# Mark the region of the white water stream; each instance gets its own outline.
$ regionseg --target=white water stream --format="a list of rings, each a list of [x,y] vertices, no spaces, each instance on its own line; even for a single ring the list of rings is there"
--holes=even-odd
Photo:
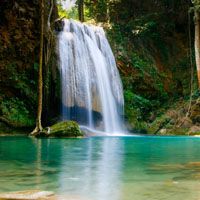
[[[62,85],[62,120],[73,120],[92,129],[99,130],[112,134],[120,133],[124,131],[122,120],[124,100],[121,80],[117,69],[115,59],[105,34],[104,30],[100,27],[83,24],[73,20],[64,20],[64,28],[59,37],[60,66]]]

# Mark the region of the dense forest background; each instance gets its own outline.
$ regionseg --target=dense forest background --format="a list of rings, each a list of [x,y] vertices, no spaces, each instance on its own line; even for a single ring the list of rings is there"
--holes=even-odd
[[[197,74],[196,69],[194,44],[195,40],[195,25],[200,22],[194,20],[194,12],[199,10],[198,1],[193,2],[186,0],[78,0],[75,7],[67,11],[63,9],[60,2],[44,0],[44,26],[43,75],[44,79],[43,90],[43,111],[42,120],[44,125],[52,124],[58,120],[60,107],[60,93],[59,64],[57,52],[57,37],[62,27],[61,18],[65,17],[75,19],[104,27],[115,56],[123,84],[125,101],[125,121],[129,130],[135,132],[155,134],[192,134],[200,133],[200,105]],[[0,126],[1,132],[8,132],[33,129],[37,112],[37,93],[40,39],[40,0],[34,0],[26,1],[2,0],[0,4],[0,93]],[[51,27],[49,30],[48,21]]]

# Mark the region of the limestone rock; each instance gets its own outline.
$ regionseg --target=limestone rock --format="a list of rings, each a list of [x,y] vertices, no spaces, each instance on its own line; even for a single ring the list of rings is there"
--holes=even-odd
[[[177,129],[173,128],[171,129],[162,129],[158,132],[160,136],[161,135],[183,135],[181,136],[186,135],[188,134],[188,129],[184,128],[186,129],[182,128],[175,128]]]
[[[166,135],[167,133],[167,129],[161,129],[159,132],[160,135]]]
[[[200,100],[195,101],[197,102],[192,106],[190,113],[190,118],[192,119],[193,123],[200,123]]]
[[[195,134],[200,133],[200,127],[198,126],[192,126],[189,131],[188,133],[191,134]]]
[[[188,117],[180,117],[182,118],[178,118],[176,124],[176,128],[190,128],[192,125],[192,120]]]

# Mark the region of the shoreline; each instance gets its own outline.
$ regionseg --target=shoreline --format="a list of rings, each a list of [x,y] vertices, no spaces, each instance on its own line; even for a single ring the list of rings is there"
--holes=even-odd
[[[143,136],[150,137],[148,136],[161,137],[174,137],[172,136],[181,137],[194,137],[199,138],[200,136],[200,135],[174,135],[176,134],[172,135],[174,134],[166,135],[164,135],[160,134],[162,135],[155,134],[157,135],[149,134],[131,134],[130,136],[134,137],[135,136],[140,136],[145,137]],[[29,136],[29,134],[25,134],[24,132],[24,134],[16,133],[12,134],[14,133],[0,133],[0,137],[18,137],[16,136],[22,137]],[[75,137],[60,137],[63,138],[73,138]],[[91,136],[85,136],[88,137],[97,137],[94,135],[95,136],[89,135]],[[104,137],[104,135],[100,136],[98,137]],[[48,137],[51,138],[57,138],[55,137]],[[122,136],[117,136],[120,137],[124,137]],[[75,138],[80,138],[81,137],[77,137]],[[112,137],[111,135],[110,137]]]
[[[16,136],[28,136],[28,134],[19,134],[5,133],[0,133],[0,137],[4,137],[11,136],[9,137]]]

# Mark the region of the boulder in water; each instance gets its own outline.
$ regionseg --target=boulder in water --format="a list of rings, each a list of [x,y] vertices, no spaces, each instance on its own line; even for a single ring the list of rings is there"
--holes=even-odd
[[[55,124],[49,127],[47,127],[42,131],[38,133],[37,133],[36,137],[82,137],[83,135],[83,134],[79,127],[78,123],[71,121],[64,121]]]

